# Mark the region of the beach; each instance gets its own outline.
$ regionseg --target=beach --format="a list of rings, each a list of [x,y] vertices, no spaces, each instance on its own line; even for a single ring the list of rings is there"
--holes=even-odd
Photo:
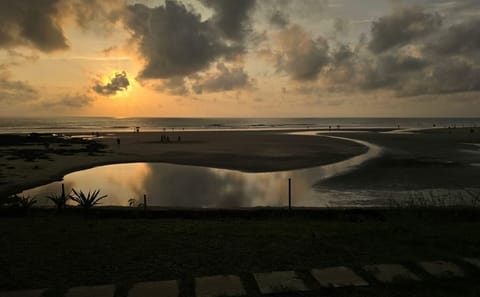
[[[0,193],[5,194],[19,193],[23,190],[61,179],[67,173],[102,165],[110,164],[140,162],[160,162],[228,169],[250,172],[263,172],[280,171],[312,167],[338,162],[366,152],[366,147],[348,140],[302,135],[291,135],[291,131],[196,131],[121,133],[103,133],[98,136],[83,135],[92,139],[80,141],[82,135],[78,134],[69,135],[74,137],[57,143],[55,138],[37,138],[33,140],[25,136],[20,140],[7,141],[11,135],[1,135],[2,142],[0,164]],[[474,165],[480,163],[480,153],[477,145],[480,141],[480,133],[472,133],[467,129],[421,131],[417,133],[384,133],[390,131],[370,129],[363,131],[318,131],[323,136],[341,137],[366,141],[382,148],[382,155],[367,162],[355,170],[317,183],[317,188],[401,190],[431,188],[454,188],[477,187],[480,167]],[[85,148],[91,140],[104,146],[95,151],[89,153]]]
[[[93,140],[106,146],[97,152],[89,153],[84,148],[88,142],[80,143],[76,138],[58,143],[51,139],[47,149],[41,137],[33,142],[26,137],[22,139],[20,144],[18,140],[10,142],[2,140],[0,165],[0,193],[11,194],[56,180],[61,180],[65,174],[79,170],[109,164],[139,162],[160,162],[230,169],[252,172],[263,172],[296,169],[310,167],[337,162],[365,152],[366,147],[349,141],[319,137],[303,136],[267,131],[210,131],[200,132],[153,132],[102,134],[98,137],[93,137]],[[4,140],[11,135],[3,135]],[[121,144],[116,144],[118,138]]]

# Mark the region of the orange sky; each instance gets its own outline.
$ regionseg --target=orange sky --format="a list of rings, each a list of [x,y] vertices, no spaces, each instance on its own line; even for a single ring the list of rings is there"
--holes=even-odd
[[[480,23],[480,4],[474,1],[457,2],[438,0],[408,1],[368,0],[285,1],[267,0],[263,2],[251,0],[233,2],[213,0],[166,1],[91,1],[92,8],[82,1],[55,0],[53,8],[40,6],[34,0],[20,0],[10,8],[9,18],[0,18],[0,32],[6,31],[5,38],[0,33],[0,116],[53,116],[57,115],[197,117],[262,116],[478,116],[480,83],[479,31],[469,29]],[[51,21],[52,27],[38,27],[30,34],[22,21],[26,13],[26,6]],[[448,32],[452,30],[458,32],[454,41]]]

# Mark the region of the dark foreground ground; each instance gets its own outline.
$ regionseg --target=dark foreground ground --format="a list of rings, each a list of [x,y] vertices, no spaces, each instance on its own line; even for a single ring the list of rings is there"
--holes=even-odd
[[[280,296],[480,296],[480,270],[461,262],[461,257],[480,257],[480,212],[476,210],[453,209],[333,210],[271,210],[267,209],[227,211],[151,211],[145,219],[141,210],[121,209],[96,209],[86,217],[75,209],[59,214],[52,210],[33,209],[27,214],[13,214],[11,210],[1,212],[0,225],[0,290],[36,288],[54,288],[50,296],[61,296],[66,288],[79,285],[118,284],[117,296],[124,296],[131,284],[142,281],[180,279],[182,289],[181,296],[193,296],[193,277],[221,274],[237,274],[247,281],[245,285],[249,296],[261,296],[250,273],[280,270],[296,270],[314,285],[314,281],[309,274],[310,269],[344,265],[352,267],[373,285],[365,288],[327,290],[319,288],[313,292]],[[382,285],[360,269],[365,264],[400,263],[422,276],[426,280],[418,283]],[[425,274],[414,263],[421,260],[451,260],[462,266],[468,276],[461,279],[437,280]]]

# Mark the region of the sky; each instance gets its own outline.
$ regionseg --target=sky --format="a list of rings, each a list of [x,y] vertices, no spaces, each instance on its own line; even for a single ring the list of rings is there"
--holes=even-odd
[[[421,0],[116,0],[0,0],[0,116],[48,116],[175,117],[446,117],[451,116],[478,117],[480,113],[480,0]]]

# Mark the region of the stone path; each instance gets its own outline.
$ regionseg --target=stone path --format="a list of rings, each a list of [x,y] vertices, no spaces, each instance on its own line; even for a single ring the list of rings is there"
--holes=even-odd
[[[216,276],[200,277],[195,279],[195,293],[197,297],[218,297],[223,296],[241,296],[246,294],[241,281],[238,276],[230,275],[223,275],[221,276]]]
[[[339,267],[334,267],[322,269],[313,269],[312,274],[317,281],[324,287],[333,287],[335,288],[353,286],[368,286],[367,282],[350,269],[346,267],[341,266]]]
[[[129,290],[129,297],[158,297],[160,291],[162,297],[177,297],[179,294],[178,284],[176,280],[171,281],[146,282],[136,284]]]
[[[299,278],[295,271],[277,271],[279,272],[261,273],[255,273],[253,278],[255,278],[260,291],[263,294],[280,293],[284,292],[301,291],[307,291],[309,290],[303,280]]]
[[[378,282],[390,283],[396,281],[417,281],[422,280],[418,276],[414,274],[403,266],[398,264],[381,264],[377,265],[368,265],[363,268],[372,274]]]
[[[356,271],[343,266],[318,269],[312,269],[311,276],[317,281],[320,286],[336,288],[350,286],[350,287],[375,285],[369,283],[357,273],[370,275],[376,282],[389,283],[400,281],[421,281],[422,277],[412,272],[401,264],[376,264],[364,266],[362,271]],[[308,291],[313,290],[296,271],[275,271],[271,272],[257,273],[252,274],[259,292],[263,294]],[[218,275],[214,276],[197,277],[194,281],[195,297],[227,297],[246,296],[247,292],[241,278],[235,275]],[[180,290],[178,280],[135,283],[128,292],[128,297],[178,297]],[[424,261],[417,263],[417,267],[425,271],[424,275],[439,278],[463,277],[465,273],[460,266],[453,262],[438,260],[440,261]],[[115,291],[115,285],[105,285],[101,286],[84,286],[71,288],[65,293],[65,297],[114,297]],[[0,297],[42,297],[48,289],[39,290],[0,292]],[[462,258],[463,262],[480,270],[480,258]]]
[[[460,267],[454,263],[450,262],[442,261],[432,261],[430,262],[420,262],[419,265],[421,267],[427,272],[432,275],[436,277],[442,277],[446,278],[455,277],[462,277],[465,275],[464,274]]]

